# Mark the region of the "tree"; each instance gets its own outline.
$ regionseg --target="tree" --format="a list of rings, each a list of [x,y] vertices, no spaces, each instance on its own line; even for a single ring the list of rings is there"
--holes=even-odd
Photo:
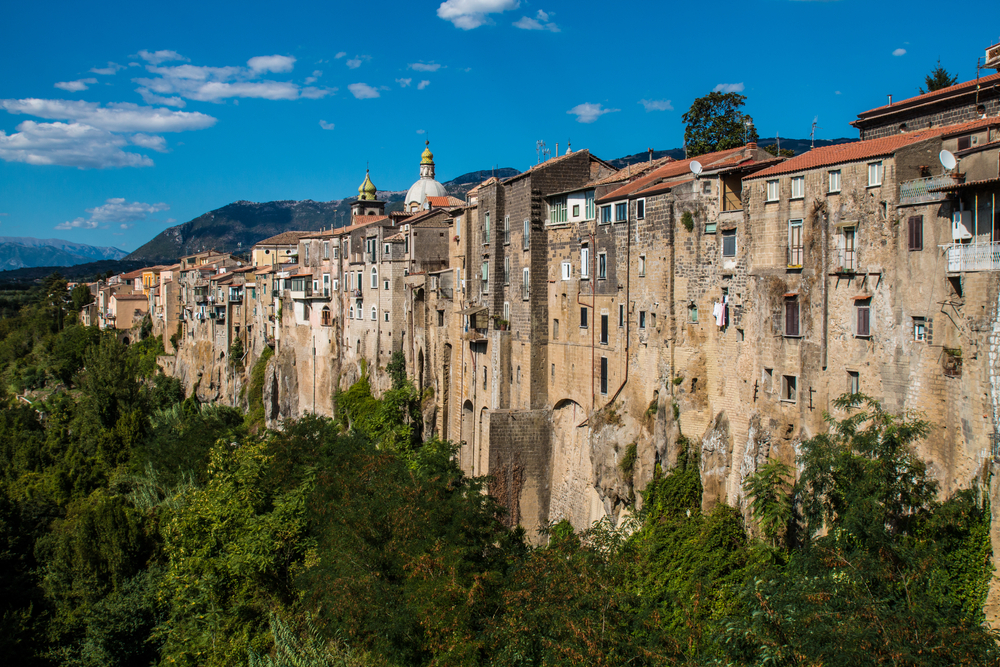
[[[958,82],[958,78],[949,74],[941,65],[940,60],[938,60],[937,65],[925,78],[925,82],[926,90],[923,86],[919,88],[920,94],[937,91],[954,85]]]
[[[739,147],[748,142],[756,141],[758,135],[752,124],[752,117],[742,112],[746,97],[735,92],[729,93],[713,92],[694,101],[690,109],[682,117],[686,125],[684,138],[688,156],[691,157],[715,151]]]

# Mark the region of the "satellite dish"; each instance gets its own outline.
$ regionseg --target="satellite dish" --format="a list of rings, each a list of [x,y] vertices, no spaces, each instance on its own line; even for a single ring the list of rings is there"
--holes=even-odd
[[[690,164],[690,169],[696,176],[701,174],[703,167],[698,161],[694,160]]]
[[[954,154],[947,150],[942,150],[939,154],[939,159],[944,168],[949,171],[954,169],[957,165],[957,160]]]

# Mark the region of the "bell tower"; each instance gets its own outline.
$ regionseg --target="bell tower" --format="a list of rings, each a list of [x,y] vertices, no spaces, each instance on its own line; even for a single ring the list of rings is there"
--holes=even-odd
[[[352,219],[357,216],[368,215],[384,215],[385,207],[385,202],[377,199],[377,189],[371,180],[369,170],[366,169],[366,175],[364,180],[358,189],[358,198],[351,206]]]

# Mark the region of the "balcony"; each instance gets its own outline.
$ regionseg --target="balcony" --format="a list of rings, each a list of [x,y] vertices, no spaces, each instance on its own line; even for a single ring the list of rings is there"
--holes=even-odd
[[[354,289],[349,291],[351,292],[351,293],[354,298],[358,299],[362,299],[363,297],[362,290],[358,289]]]
[[[320,288],[314,289],[311,284],[306,284],[299,289],[295,289],[291,290],[290,295],[292,299],[299,300],[313,299],[314,300],[327,300],[331,297],[330,288]]]
[[[951,174],[942,176],[923,178],[906,181],[900,184],[900,191],[899,206],[922,204],[942,201],[946,198],[947,192],[929,192],[929,190],[948,186],[955,182]]]
[[[982,243],[978,244],[950,244],[942,247],[947,253],[949,273],[991,271],[1000,271],[1000,243]]]
[[[242,292],[234,290],[229,292],[229,302],[242,302],[243,298]]]
[[[195,303],[206,303],[209,299],[208,294],[197,294],[197,292],[194,296]]]
[[[857,270],[857,250],[851,249],[839,248],[833,259],[834,273],[843,274],[854,274]]]

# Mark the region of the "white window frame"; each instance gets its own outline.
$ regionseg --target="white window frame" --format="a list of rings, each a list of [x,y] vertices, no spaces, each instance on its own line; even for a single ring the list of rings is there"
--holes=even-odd
[[[584,220],[592,220],[596,218],[595,199],[595,193],[592,189],[585,193]]]
[[[504,219],[504,245],[510,245],[510,216],[506,215]]]
[[[510,285],[510,274],[511,266],[509,257],[504,258],[504,272],[503,276],[504,280],[504,285]]]
[[[726,230],[721,233],[721,241],[720,245],[723,258],[736,258],[738,250],[736,230]],[[732,239],[732,253],[727,254],[726,250],[727,240]]]
[[[841,190],[841,169],[831,170],[828,173],[828,193],[839,193]]]
[[[377,307],[373,305],[371,308],[371,320],[373,321],[377,321]]]
[[[489,290],[489,260],[484,260],[482,263],[482,275],[481,277],[483,288],[482,292],[487,293]]]
[[[561,267],[562,269],[561,278],[563,281],[567,281],[571,280],[572,274],[572,263],[567,261],[568,262],[562,262]]]
[[[580,276],[581,280],[589,279],[589,261],[590,249],[588,245],[582,245],[580,251],[580,267],[581,265]]]
[[[599,252],[598,255],[598,276],[597,276],[599,280],[607,280],[607,252]]]
[[[639,255],[638,272],[638,277],[645,277],[646,273],[646,255],[644,254]]]
[[[882,161],[877,161],[875,162],[868,163],[868,187],[875,187],[883,185],[884,175],[884,166]]]
[[[490,213],[486,211],[484,219],[484,235],[483,244],[487,246],[490,242],[490,236],[491,232],[490,225]]]
[[[613,213],[611,204],[607,204],[599,207],[599,224],[611,224],[613,221]],[[605,221],[605,210],[607,213],[607,218]]]
[[[530,245],[530,219],[523,219],[522,242],[522,249],[525,250],[529,249]]]
[[[370,285],[372,289],[378,289],[378,272],[377,267],[372,266],[371,271],[371,276]]]
[[[796,200],[804,198],[804,186],[805,176],[795,176],[790,179],[790,184],[791,190],[790,199]]]
[[[644,220],[646,216],[645,210],[645,206],[646,202],[645,198],[642,198],[635,201],[636,220]]]
[[[522,267],[522,297],[525,301],[529,298],[530,292],[530,275],[528,267]]]
[[[927,319],[924,317],[913,317],[914,342],[926,342],[927,338],[926,332],[927,328]]]
[[[777,202],[780,198],[780,181],[777,179],[774,179],[766,181],[766,197],[765,202]]]

